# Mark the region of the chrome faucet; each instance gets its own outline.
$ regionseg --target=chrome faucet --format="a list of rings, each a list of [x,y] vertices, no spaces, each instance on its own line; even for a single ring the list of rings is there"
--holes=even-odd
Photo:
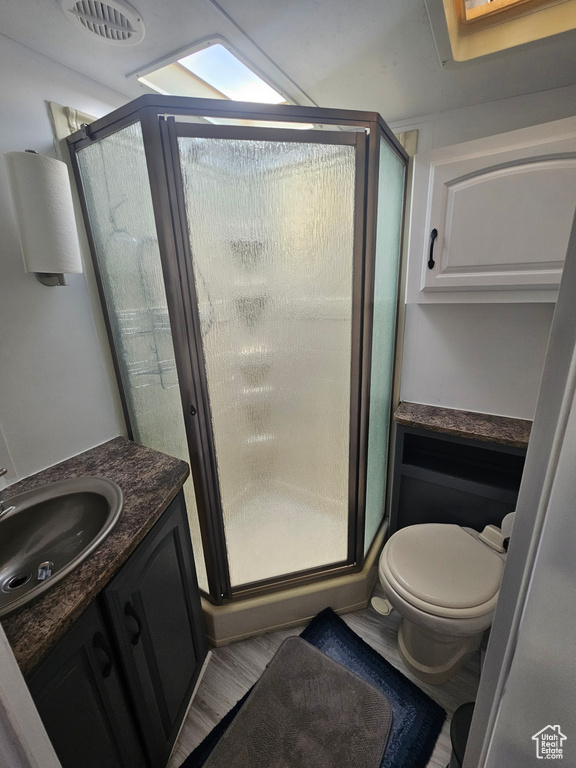
[[[52,568],[54,564],[50,561],[45,561],[38,566],[37,580],[42,581],[48,578],[52,575]]]
[[[0,518],[13,511],[14,511],[15,507],[13,506],[5,507],[4,502],[0,499]],[[0,468],[0,478],[7,473],[7,468]]]

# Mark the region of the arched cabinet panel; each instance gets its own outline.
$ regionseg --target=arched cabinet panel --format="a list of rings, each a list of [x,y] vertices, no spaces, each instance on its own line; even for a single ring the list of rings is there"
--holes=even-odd
[[[576,203],[576,119],[570,119],[437,150],[417,156],[415,161],[410,240],[408,302],[447,301],[555,301]]]

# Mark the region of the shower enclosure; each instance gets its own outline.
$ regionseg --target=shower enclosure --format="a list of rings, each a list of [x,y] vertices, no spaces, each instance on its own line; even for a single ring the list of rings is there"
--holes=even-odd
[[[185,488],[200,585],[211,602],[220,603],[360,569],[384,515],[400,245],[406,160],[404,152],[378,114],[287,106],[276,107],[146,95],[76,133],[69,140],[87,224],[129,431],[137,442],[189,461],[193,473]]]

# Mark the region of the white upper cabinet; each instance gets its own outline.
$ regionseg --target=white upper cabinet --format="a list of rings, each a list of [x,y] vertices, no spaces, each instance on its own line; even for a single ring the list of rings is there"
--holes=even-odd
[[[410,225],[407,303],[449,302],[555,302],[576,204],[576,117],[558,121],[415,155]]]

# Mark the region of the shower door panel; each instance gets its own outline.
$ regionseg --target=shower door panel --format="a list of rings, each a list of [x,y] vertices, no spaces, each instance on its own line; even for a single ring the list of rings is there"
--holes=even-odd
[[[402,230],[402,213],[404,205],[405,163],[384,139],[379,138],[378,188],[376,216],[376,230],[372,324],[370,390],[368,416],[369,427],[368,432],[365,510],[365,524],[363,550],[366,554],[384,517],[386,498],[395,345]]]
[[[107,319],[130,435],[138,443],[186,461],[190,461],[180,390],[181,382],[177,371],[173,328],[169,314],[146,159],[145,144],[140,123],[134,123],[80,149],[76,153],[80,184],[84,197],[101,297]],[[190,476],[184,486],[199,584],[205,592],[209,589],[194,483]]]
[[[359,299],[361,295],[365,133],[231,128],[177,124],[171,126],[180,208],[185,215],[188,241],[185,246],[201,341],[197,364],[203,368],[206,405],[217,473],[217,496],[224,528],[231,588],[351,562],[350,515],[355,513],[357,423],[350,415],[358,412],[357,356],[360,349]]]

